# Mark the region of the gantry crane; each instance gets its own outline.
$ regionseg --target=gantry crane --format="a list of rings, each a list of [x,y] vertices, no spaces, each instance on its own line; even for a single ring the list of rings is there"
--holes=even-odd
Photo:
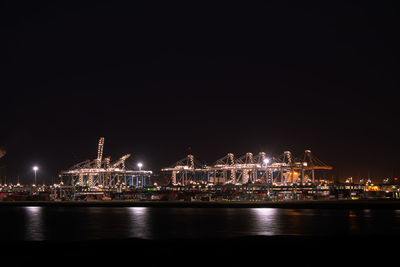
[[[66,171],[62,171],[60,175],[69,177],[72,185],[77,185],[81,187],[88,187],[95,190],[98,187],[113,187],[124,182],[126,185],[129,180],[133,186],[135,178],[136,180],[150,177],[152,173],[151,171],[143,170],[128,170],[125,165],[125,161],[132,155],[128,153],[115,162],[111,164],[111,158],[106,156],[103,160],[104,137],[99,138],[97,158],[93,160],[87,160],[80,163],[76,164]]]
[[[331,170],[332,168],[312,155],[310,150],[306,150],[304,155],[296,159],[290,151],[285,151],[277,158],[267,158],[266,152],[260,152],[255,157],[251,151],[236,159],[233,153],[229,153],[210,166],[196,166],[192,163],[194,159],[193,155],[189,155],[185,158],[179,161],[169,168],[162,169],[162,171],[167,171],[172,173],[172,183],[175,184],[187,185],[194,173],[205,173],[204,177],[208,178],[207,182],[218,184],[236,184],[259,183],[273,183],[283,185],[292,183],[315,182],[315,170]],[[313,180],[306,180],[309,173]],[[180,178],[176,177],[180,174]]]

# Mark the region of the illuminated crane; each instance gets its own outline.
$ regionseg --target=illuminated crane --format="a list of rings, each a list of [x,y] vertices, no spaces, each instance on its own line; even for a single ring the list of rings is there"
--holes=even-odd
[[[125,160],[131,156],[130,154],[127,154],[122,157],[116,162],[112,164],[112,168],[117,168],[121,167],[121,169],[125,169]]]
[[[103,154],[104,141],[104,137],[101,137],[99,141],[98,148],[97,160],[97,164],[96,167],[99,168],[101,167],[102,160]]]
[[[70,181],[72,185],[82,187],[87,187],[91,190],[97,190],[101,187],[115,188],[116,186],[127,185],[127,181],[131,180],[131,186],[134,186],[134,180],[142,179],[145,177],[150,177],[152,173],[151,171],[141,170],[137,171],[126,169],[125,162],[131,155],[127,154],[123,156],[117,161],[111,164],[111,158],[106,156],[103,160],[104,137],[101,137],[98,144],[98,149],[97,158],[93,160],[87,160],[74,165],[68,170],[60,172],[62,176],[66,176]]]
[[[167,172],[171,172],[171,183],[174,185],[180,185],[184,186],[189,184],[187,183],[197,180],[199,175],[206,174],[205,168],[200,162],[195,159],[193,155],[189,154],[184,158],[178,161],[168,168],[164,168],[160,171]]]
[[[253,183],[272,185],[270,184],[283,185],[306,182],[314,182],[315,170],[330,170],[333,168],[327,165],[313,156],[310,150],[306,150],[304,156],[295,158],[290,151],[285,151],[277,158],[272,157],[268,159],[265,152],[260,152],[255,157],[251,151],[236,159],[233,153],[228,153],[210,166],[195,165],[193,156],[189,155],[185,158],[179,161],[169,168],[162,169],[162,171],[169,171],[172,175],[172,184],[185,185],[193,178],[195,174],[206,173],[207,181],[216,184],[232,184],[236,185]],[[305,180],[311,175],[312,181]]]

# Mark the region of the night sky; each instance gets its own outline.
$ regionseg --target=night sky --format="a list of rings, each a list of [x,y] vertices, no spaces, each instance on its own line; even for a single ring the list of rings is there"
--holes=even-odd
[[[33,176],[32,167],[36,163],[40,168],[39,177],[49,182],[61,171],[80,161],[96,157],[98,138],[105,137],[104,154],[116,159],[126,153],[133,154],[127,165],[133,167],[139,161],[156,172],[191,153],[200,160],[210,164],[230,151],[238,156],[248,152],[264,151],[269,155],[277,156],[287,149],[297,156],[308,148],[321,160],[333,166],[332,174],[342,179],[351,176],[356,178],[400,176],[399,157],[399,100],[395,92],[399,89],[400,16],[397,2],[337,1],[320,1],[305,3],[301,1],[258,1],[251,3],[188,1],[171,3],[150,1],[99,2],[80,5],[13,1],[0,4],[0,81],[1,85],[0,106],[0,147],[8,152],[0,161],[0,176],[19,177],[22,182],[30,182]]]

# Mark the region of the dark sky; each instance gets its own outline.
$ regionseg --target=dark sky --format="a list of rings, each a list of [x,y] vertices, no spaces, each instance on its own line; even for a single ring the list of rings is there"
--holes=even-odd
[[[155,172],[185,156],[189,147],[198,159],[211,163],[230,152],[240,155],[249,151],[255,153],[263,151],[270,155],[279,155],[286,149],[298,154],[310,148],[318,158],[334,166],[333,174],[343,177],[373,176],[380,177],[400,175],[399,159],[399,112],[396,92],[399,88],[399,9],[396,2],[369,1],[319,1],[306,3],[302,1],[255,1],[251,3],[188,1],[171,3],[151,1],[99,2],[80,5],[13,1],[1,4],[0,25],[1,117],[0,146],[7,150],[6,156],[0,160],[1,174],[27,181],[32,177],[32,164],[39,164],[41,177],[49,180],[78,161],[96,157],[98,137],[105,136],[105,154],[116,159],[126,152],[133,155],[128,164],[134,165],[139,160]]]

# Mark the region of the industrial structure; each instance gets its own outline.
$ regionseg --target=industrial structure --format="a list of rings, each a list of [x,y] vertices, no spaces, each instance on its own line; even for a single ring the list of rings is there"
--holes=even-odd
[[[195,159],[193,155],[189,155],[185,158],[180,160],[170,167],[162,169],[162,171],[171,174],[171,184],[184,186],[190,183],[206,182],[213,184],[228,184],[241,185],[251,183],[257,183],[275,185],[284,185],[296,183],[302,184],[305,183],[314,183],[316,179],[315,175],[317,170],[332,170],[332,167],[322,162],[313,155],[310,150],[305,150],[304,154],[299,157],[293,157],[291,151],[286,151],[277,158],[267,156],[265,152],[261,152],[254,156],[250,151],[237,159],[233,153],[229,153],[215,162],[210,166],[202,165]]]
[[[165,175],[158,176],[147,170],[142,170],[143,164],[137,163],[138,170],[131,170],[127,168],[126,161],[131,155],[127,154],[114,161],[109,157],[103,157],[104,143],[104,138],[100,138],[96,158],[78,163],[60,174],[60,183],[37,185],[36,183],[28,185],[0,183],[0,199],[21,200],[52,200],[56,201],[69,200],[118,200],[139,201],[143,200],[184,201],[265,201],[321,199],[340,199],[383,198],[400,199],[400,187],[397,177],[391,181],[387,178],[383,180],[383,184],[374,184],[369,180],[361,179],[359,184],[353,183],[352,177],[348,178],[345,183],[329,181],[325,179],[327,171],[334,169],[317,158],[309,150],[305,150],[303,154],[296,157],[289,151],[284,151],[281,155],[274,157],[262,151],[256,154],[248,152],[241,156],[237,157],[232,153],[227,154],[210,165],[203,163],[190,154],[169,167],[161,170]],[[39,166],[34,166],[35,177]]]
[[[160,170],[169,177],[169,185],[176,186],[201,185],[235,186],[258,185],[272,187],[278,187],[296,184],[301,185],[306,185],[318,184],[320,176],[316,176],[320,170],[329,170],[333,168],[318,159],[308,149],[301,155],[295,158],[290,151],[286,151],[277,157],[273,157],[263,152],[256,154],[249,152],[237,158],[232,152],[227,154],[210,165],[203,164],[190,154],[169,167]],[[62,171],[60,175],[65,186],[72,186],[82,192],[89,191],[95,191],[112,190],[118,192],[154,185],[151,181],[152,171],[146,170],[141,170],[142,164],[138,164],[138,170],[129,170],[124,162],[132,155],[127,154],[112,162],[110,157],[103,157],[104,143],[103,136],[98,143],[97,157],[91,160],[87,160],[74,165],[68,170]]]
[[[150,177],[153,171],[145,170],[141,170],[141,165],[138,170],[128,170],[124,162],[132,155],[126,154],[114,162],[111,162],[111,157],[103,157],[104,137],[101,137],[98,144],[98,151],[96,159],[88,160],[76,164],[67,170],[60,173],[62,179],[68,184],[81,187],[89,188],[89,190],[97,190],[100,188],[112,188],[124,186],[139,187],[150,184]]]

